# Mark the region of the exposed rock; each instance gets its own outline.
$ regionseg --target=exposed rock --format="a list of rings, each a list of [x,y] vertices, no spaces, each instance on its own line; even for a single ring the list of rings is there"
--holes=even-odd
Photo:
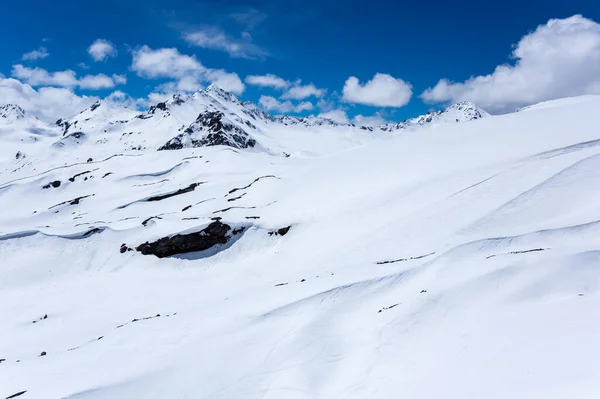
[[[43,186],[43,189],[49,189],[51,187],[56,188],[60,187],[61,183],[61,181],[57,180],[52,182],[51,182]]]
[[[26,389],[25,391],[21,391],[11,395],[5,398],[7,399],[11,399],[22,395],[27,392]]]
[[[129,251],[133,251],[133,249],[128,247],[127,246],[125,243],[123,243],[120,248],[120,253],[124,253]]]
[[[231,194],[237,191],[244,190],[250,187],[255,183],[262,179],[269,178],[276,178],[277,180],[277,177],[273,175],[267,175],[265,176],[261,176],[257,178],[253,181],[247,185],[243,187],[235,188],[229,191],[227,195],[226,196]]]
[[[256,141],[249,136],[247,132],[232,123],[225,118],[223,113],[219,111],[201,113],[193,123],[182,133],[173,138],[163,145],[157,150],[176,150],[184,148],[188,148],[223,145],[235,148],[247,148],[256,146]]]
[[[226,244],[231,237],[229,233],[231,229],[229,225],[221,223],[220,221],[214,221],[201,231],[189,234],[178,234],[174,236],[162,238],[152,243],[147,242],[136,247],[136,250],[140,252],[144,255],[154,255],[160,258],[178,254],[200,251],[208,249],[218,244]]]
[[[283,236],[287,234],[291,228],[291,226],[287,226],[274,231],[269,232],[269,235],[274,236],[272,235],[279,236]]]
[[[164,199],[183,194],[194,191],[196,187],[204,183],[193,183],[187,187],[182,189],[177,190],[177,191],[165,194],[154,196],[147,199],[145,200],[149,202],[164,200]]]
[[[77,177],[87,174],[91,173],[91,171],[86,171],[76,174],[68,179],[69,181],[74,182]]]
[[[435,254],[435,252],[433,252],[428,254],[412,257],[406,258],[402,258],[390,260],[376,262],[376,264],[380,265],[394,263],[407,261],[412,260],[416,260],[424,258]]]

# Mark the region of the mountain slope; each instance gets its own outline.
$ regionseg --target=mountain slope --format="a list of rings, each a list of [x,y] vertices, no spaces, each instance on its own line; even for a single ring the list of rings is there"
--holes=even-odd
[[[145,145],[145,150],[122,151],[121,132],[89,131],[87,141],[58,148],[41,141],[34,144],[36,157],[16,171],[9,170],[15,160],[6,160],[0,173],[0,207],[11,210],[0,215],[0,360],[0,398],[24,391],[23,398],[127,399],[132,398],[398,398],[597,398],[600,324],[595,316],[600,302],[600,139],[599,96],[563,102],[506,115],[480,117],[470,123],[456,123],[456,112],[476,111],[468,105],[416,127],[388,134],[349,126],[282,124],[221,93],[200,92],[188,98],[175,98],[127,122],[131,145]],[[219,145],[156,152],[157,148],[186,130],[198,117],[212,112],[258,141],[254,148],[242,149]],[[189,137],[203,139],[210,122],[202,120]],[[249,119],[255,128],[242,128]]]

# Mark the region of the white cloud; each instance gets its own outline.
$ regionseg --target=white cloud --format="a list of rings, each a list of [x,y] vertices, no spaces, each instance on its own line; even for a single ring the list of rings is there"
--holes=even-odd
[[[401,79],[395,78],[388,74],[377,73],[371,80],[362,85],[357,78],[353,76],[347,79],[344,86],[342,100],[346,102],[381,107],[402,107],[408,103],[412,95],[412,86],[408,83]]]
[[[126,84],[127,82],[127,78],[125,74],[120,74],[122,75],[117,74],[113,74],[112,77],[112,78],[116,85],[117,84]]]
[[[52,86],[73,88],[78,87],[82,89],[95,90],[111,88],[117,84],[121,84],[125,83],[124,76],[118,75],[113,75],[113,78],[103,74],[93,75],[87,75],[80,79],[78,79],[75,72],[71,70],[60,71],[51,73],[44,69],[40,68],[29,68],[17,63],[17,65],[13,65],[12,76],[32,86]]]
[[[324,118],[330,119],[334,121],[335,122],[346,124],[350,122],[346,112],[344,110],[340,109],[336,109],[321,113],[317,116]]]
[[[88,107],[99,99],[98,97],[90,96],[78,96],[71,90],[66,88],[44,87],[36,90],[29,85],[12,78],[4,79],[0,78],[0,101],[2,104],[13,103],[18,105],[27,111],[45,121],[53,122],[59,118],[64,117],[69,117]]]
[[[131,68],[134,71],[140,76],[146,78],[171,78],[179,81],[178,89],[182,91],[188,91],[183,88],[192,88],[197,91],[201,83],[206,82],[214,83],[223,89],[231,92],[235,94],[241,94],[245,90],[245,86],[237,74],[228,72],[221,69],[213,69],[204,67],[195,57],[182,54],[175,48],[163,48],[154,50],[146,46],[133,51],[133,60]]]
[[[30,61],[34,60],[43,59],[49,56],[49,54],[46,49],[47,48],[41,47],[36,50],[26,53],[22,56],[22,60],[25,61]]]
[[[380,113],[375,113],[374,115],[368,116],[364,116],[360,114],[353,117],[352,122],[353,123],[358,126],[379,126],[388,122]]]
[[[276,89],[284,89],[290,86],[290,82],[278,76],[271,74],[267,74],[265,75],[250,75],[245,78],[245,82],[250,85],[265,87],[270,87]]]
[[[313,104],[307,101],[294,105],[290,100],[282,102],[271,96],[266,96],[262,95],[259,100],[259,105],[263,108],[268,111],[273,111],[281,113],[291,113],[289,112],[298,113],[304,111],[313,109]]]
[[[263,58],[269,54],[251,41],[251,36],[248,32],[244,32],[239,39],[226,34],[221,30],[215,27],[204,27],[204,28],[191,32],[184,33],[183,38],[190,44],[199,47],[227,52],[232,58],[245,58],[250,59]]]
[[[309,97],[314,96],[318,98],[322,97],[326,92],[326,90],[317,88],[314,84],[311,83],[306,85],[297,85],[291,88],[284,93],[281,97],[283,99],[292,99],[301,100]]]
[[[140,48],[133,51],[133,59],[131,69],[136,72],[139,76],[147,78],[180,78],[187,75],[191,75],[202,73],[205,68],[195,57],[182,54],[175,48],[162,48],[154,50],[145,45]]]
[[[239,95],[243,93],[245,89],[245,86],[239,77],[236,73],[229,73],[223,70],[208,69],[205,74],[207,80],[212,83],[215,84],[224,90]]]
[[[70,70],[61,71],[50,73],[44,69],[36,67],[37,68],[29,68],[19,64],[13,65],[12,76],[32,86],[49,86],[72,87],[77,86],[78,82],[74,71]]]
[[[77,64],[77,66],[83,69],[89,69],[89,66],[85,63],[83,62],[81,62]]]
[[[422,92],[421,98],[430,103],[469,100],[492,112],[504,112],[513,110],[518,107],[557,98],[587,94],[600,94],[600,24],[579,15],[564,19],[551,19],[546,24],[538,26],[536,30],[523,36],[512,52],[512,58],[516,60],[513,65],[505,64],[497,66],[492,74],[473,77],[461,83],[455,83],[445,79],[440,80],[437,85]]]
[[[98,39],[93,42],[88,49],[88,53],[89,53],[93,60],[97,62],[106,60],[109,57],[116,57],[117,53],[116,47],[109,41],[102,39]]]
[[[96,90],[103,89],[111,88],[115,86],[115,84],[112,78],[106,75],[102,74],[96,75],[87,75],[82,78],[78,82],[78,86],[82,89]]]

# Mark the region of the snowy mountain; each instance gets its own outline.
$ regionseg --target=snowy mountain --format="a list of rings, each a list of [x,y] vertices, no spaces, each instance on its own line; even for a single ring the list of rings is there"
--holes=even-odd
[[[103,100],[75,116],[47,125],[13,105],[0,110],[0,243],[0,396],[28,399],[339,398],[597,398],[600,324],[595,316],[600,305],[600,138],[600,95],[557,101],[511,114],[491,116],[467,102],[397,124],[371,128],[340,124],[321,118],[275,117],[213,86],[188,96],[176,96],[141,113]]]
[[[432,111],[426,114],[395,124],[388,124],[377,128],[384,131],[394,131],[404,129],[412,129],[424,126],[434,126],[449,123],[461,123],[479,119],[490,116],[487,112],[479,108],[471,102],[465,101],[454,104],[443,110],[436,111]]]
[[[392,124],[374,128],[338,123],[326,118],[317,117],[271,116],[250,102],[243,102],[236,96],[214,85],[188,96],[175,95],[169,100],[152,105],[146,112],[141,113],[110,101],[98,101],[77,115],[57,120],[54,126],[45,126],[44,129],[51,131],[62,130],[62,136],[53,145],[58,148],[91,145],[95,147],[92,151],[110,155],[111,151],[132,151],[177,149],[221,145],[242,149],[253,148],[258,151],[282,154],[282,145],[288,138],[295,142],[299,134],[316,135],[315,140],[309,140],[310,148],[286,148],[290,150],[316,154],[312,145],[333,142],[338,146],[340,137],[347,137],[349,148],[370,140],[372,136],[367,133],[384,134],[402,129],[411,130],[425,126],[459,122],[469,122],[489,115],[470,103],[455,104],[445,110],[431,113],[397,124]],[[5,113],[13,119],[21,118],[18,107],[9,112],[8,107]]]

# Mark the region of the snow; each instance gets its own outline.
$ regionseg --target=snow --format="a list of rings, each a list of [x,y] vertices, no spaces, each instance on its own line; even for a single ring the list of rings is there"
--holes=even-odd
[[[127,398],[566,398],[596,398],[600,393],[600,324],[598,320],[600,269],[600,142],[599,95],[531,107],[525,112],[471,119],[474,105],[451,107],[433,122],[393,132],[332,123],[284,123],[254,108],[254,119],[246,112],[253,107],[214,87],[179,101],[172,100],[145,120],[120,108],[79,119],[78,125],[87,138],[61,147],[53,144],[65,138],[59,126],[46,126],[51,133],[35,141],[19,140],[30,135],[22,125],[0,124],[2,145],[0,161],[0,207],[0,257],[0,360],[0,398],[24,391],[22,398],[122,399]],[[217,146],[155,151],[205,111],[221,111],[233,125],[244,126],[249,117],[255,128],[245,130],[260,145],[244,149]],[[236,240],[208,251],[160,259],[118,249],[124,243],[131,247],[169,235],[200,231],[217,216],[230,225],[248,227]],[[156,202],[146,199],[181,189],[201,182],[193,191]],[[268,233],[291,225],[285,236]],[[58,187],[41,188],[52,181],[61,181]]]

